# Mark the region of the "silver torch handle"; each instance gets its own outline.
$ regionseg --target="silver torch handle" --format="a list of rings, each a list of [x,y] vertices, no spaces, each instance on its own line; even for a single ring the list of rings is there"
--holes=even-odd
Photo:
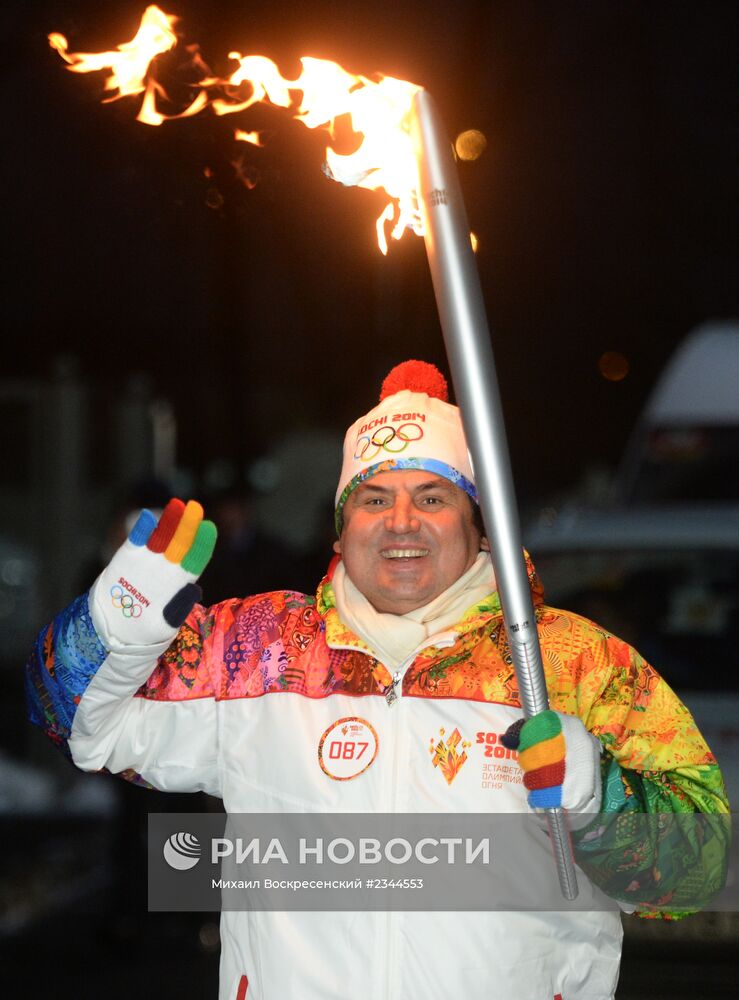
[[[418,197],[425,230],[425,243],[450,370],[473,464],[483,520],[488,538],[523,710],[525,718],[548,709],[548,698],[534,611],[525,562],[491,339],[463,199],[450,143],[441,126],[433,99],[422,89],[414,97],[411,124],[419,175]],[[578,893],[572,849],[563,809],[547,809],[547,820],[563,897],[572,901]]]

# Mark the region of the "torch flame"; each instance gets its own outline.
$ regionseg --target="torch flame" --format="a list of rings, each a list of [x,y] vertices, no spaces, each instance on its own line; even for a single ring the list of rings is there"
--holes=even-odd
[[[423,236],[423,229],[417,199],[417,170],[408,123],[413,95],[421,88],[412,83],[381,75],[377,81],[348,72],[335,62],[311,57],[301,57],[301,74],[294,80],[284,78],[273,61],[261,55],[243,55],[233,50],[228,56],[239,64],[227,79],[205,75],[194,85],[199,93],[183,112],[165,116],[157,104],[168,95],[156,76],[156,60],[178,44],[174,29],[177,19],[153,5],[146,8],[136,37],[112,51],[97,53],[70,53],[66,38],[56,32],[48,36],[49,43],[68,64],[67,68],[78,73],[109,70],[104,89],[114,92],[109,100],[144,93],[137,119],[147,124],[160,125],[167,120],[191,116],[210,106],[217,116],[244,111],[256,103],[266,103],[289,110],[293,117],[310,129],[323,128],[334,140],[337,117],[348,115],[353,131],[364,136],[357,150],[344,156],[328,145],[324,172],[344,185],[385,191],[390,199],[377,220],[378,244],[383,253],[387,252],[386,226],[391,225],[391,237],[398,240],[408,228]],[[259,132],[235,131],[235,139],[261,145]],[[251,89],[248,97],[234,95],[246,85]],[[190,60],[190,64],[207,69],[200,59]],[[302,95],[296,107],[295,93]]]
[[[255,131],[251,132],[238,129],[234,133],[234,137],[237,141],[241,141],[258,146],[262,146],[263,144],[260,133]]]
[[[151,62],[159,55],[172,49],[178,41],[173,28],[177,18],[168,15],[152,4],[145,10],[137,33],[131,41],[117,46],[117,50],[98,53],[69,53],[67,39],[62,35],[54,32],[48,36],[49,43],[68,64],[68,68],[74,72],[84,73],[106,69],[111,71],[105,83],[105,89],[118,91],[113,97],[134,95],[145,90],[145,79]]]

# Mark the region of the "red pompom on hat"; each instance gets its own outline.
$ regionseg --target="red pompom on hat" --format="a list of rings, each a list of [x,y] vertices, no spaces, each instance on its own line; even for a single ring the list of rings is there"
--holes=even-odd
[[[394,471],[425,471],[445,478],[477,502],[474,473],[465,438],[459,409],[448,402],[447,380],[433,364],[417,360],[408,360],[394,367],[383,382],[379,403],[368,412],[360,416],[347,430],[344,441],[343,460],[335,499],[337,532],[341,533],[343,523],[342,514],[344,505],[354,489],[373,475]]]
[[[381,402],[388,397],[404,390],[421,393],[448,403],[448,383],[437,367],[430,363],[418,360],[408,360],[397,365],[389,372],[382,385],[379,400]]]

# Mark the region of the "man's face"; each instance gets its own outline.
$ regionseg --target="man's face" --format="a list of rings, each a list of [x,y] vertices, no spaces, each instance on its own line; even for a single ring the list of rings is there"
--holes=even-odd
[[[401,615],[427,604],[450,586],[473,564],[481,548],[480,534],[473,524],[472,502],[464,492],[443,477],[422,471],[395,471],[378,474],[360,485],[351,493],[344,508],[342,534],[333,549],[341,554],[350,579],[378,611]]]

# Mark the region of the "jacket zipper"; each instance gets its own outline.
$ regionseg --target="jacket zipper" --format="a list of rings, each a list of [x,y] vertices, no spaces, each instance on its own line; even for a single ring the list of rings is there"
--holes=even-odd
[[[410,655],[396,670],[392,676],[392,682],[384,690],[385,699],[389,707],[394,706],[402,696],[402,682],[407,670],[423,650],[431,646],[442,648],[452,646],[457,638],[457,634],[440,633],[435,642],[433,636],[414,650]]]
[[[442,633],[436,637],[432,637],[421,646],[416,648],[410,655],[395,671],[392,676],[392,683],[384,689],[385,700],[389,708],[395,707],[402,697],[402,684],[405,673],[421,651],[430,646],[443,648],[453,645],[457,637],[457,633]],[[382,950],[386,957],[386,970],[383,1000],[392,1000],[393,996],[392,984],[396,974],[396,935],[393,931],[397,917],[393,911],[388,910],[385,914],[385,942]],[[393,737],[393,754],[392,777],[387,800],[387,812],[395,812],[398,789],[400,765],[399,745],[402,737],[402,721],[400,712],[395,711],[391,714]],[[355,646],[333,646],[330,648],[357,651]]]
[[[402,737],[404,720],[402,711],[397,708],[390,715],[389,721],[393,731],[393,753],[392,774],[388,800],[388,812],[395,813],[397,803],[400,766],[400,744]],[[386,963],[385,988],[384,993],[385,1000],[392,1000],[394,994],[393,984],[396,974],[396,940],[395,925],[398,918],[393,911],[387,910],[385,916],[386,947],[385,945]],[[392,685],[386,690],[386,700],[389,707],[397,706],[402,696],[402,685],[403,677],[414,657],[414,654],[394,672]]]
[[[402,674],[397,670],[393,676],[392,683],[384,689],[384,693],[386,701],[389,707],[392,707],[397,701],[400,696],[398,689],[399,684],[402,679]]]

